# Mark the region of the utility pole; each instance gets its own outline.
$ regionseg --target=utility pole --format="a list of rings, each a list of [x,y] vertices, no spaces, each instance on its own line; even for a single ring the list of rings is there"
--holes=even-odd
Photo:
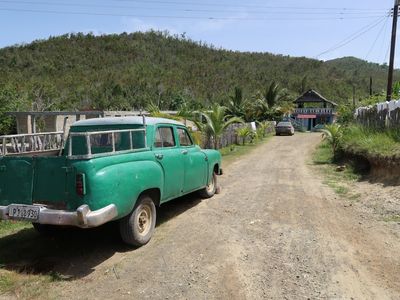
[[[370,96],[372,96],[373,92],[372,86],[373,84],[373,80],[371,75],[370,77],[369,92]]]
[[[391,43],[390,58],[388,75],[387,94],[387,101],[390,101],[392,98],[393,75],[394,64],[395,48],[396,40],[397,22],[399,10],[399,4],[400,0],[395,0],[393,11],[393,19],[392,30]]]

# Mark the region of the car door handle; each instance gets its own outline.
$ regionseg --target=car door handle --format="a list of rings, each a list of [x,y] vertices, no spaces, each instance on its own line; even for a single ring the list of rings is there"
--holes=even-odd
[[[155,157],[160,160],[163,159],[163,154],[155,154]]]
[[[1,165],[0,168],[0,172],[5,172],[6,170],[6,166],[5,165]]]
[[[180,152],[184,155],[185,155],[189,152],[187,150],[183,150]]]

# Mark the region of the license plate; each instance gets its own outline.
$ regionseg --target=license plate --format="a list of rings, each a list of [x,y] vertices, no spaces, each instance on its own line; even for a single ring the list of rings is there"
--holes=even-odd
[[[39,216],[40,208],[36,206],[28,205],[10,205],[9,208],[9,217],[12,218],[26,220],[38,220]]]

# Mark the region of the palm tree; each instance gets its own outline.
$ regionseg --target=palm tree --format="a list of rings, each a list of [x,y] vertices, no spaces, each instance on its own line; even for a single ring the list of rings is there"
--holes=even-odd
[[[264,122],[257,122],[258,126],[257,132],[258,131],[261,136],[259,137],[264,138],[266,135],[266,131],[271,125],[271,123],[267,121],[262,121]]]
[[[264,96],[265,100],[267,103],[269,108],[271,109],[280,101],[287,97],[287,93],[286,89],[281,89],[279,85],[274,81],[272,81],[268,88],[267,88]]]
[[[240,87],[235,87],[234,94],[235,95],[231,96],[227,106],[227,114],[231,115],[232,116],[243,118],[245,117],[245,112],[247,104],[248,101],[243,99],[243,95],[242,90]]]
[[[205,134],[208,139],[212,138],[214,142],[214,149],[218,149],[220,137],[228,126],[234,123],[242,123],[244,122],[241,118],[237,117],[230,117],[226,115],[226,107],[218,105],[219,104],[214,104],[209,112],[200,112],[200,116],[205,120],[206,123],[196,122],[197,127]]]
[[[246,139],[249,135],[250,137],[251,132],[250,128],[247,126],[243,126],[245,127],[238,128],[236,131],[237,135],[242,139],[242,145],[245,145]]]
[[[244,109],[245,115],[244,117],[245,121],[264,120],[268,114],[269,109],[264,97],[262,93],[258,91],[253,95],[252,94],[251,99],[250,101],[246,101],[246,104]]]
[[[147,106],[146,108],[147,112],[151,115],[155,115],[159,113],[160,113],[160,109],[158,105],[152,102],[150,102]]]
[[[323,134],[323,138],[329,143],[332,148],[334,154],[336,154],[339,149],[343,134],[343,131],[341,126],[337,124],[331,124],[329,125],[325,125],[325,128],[322,130]]]
[[[295,108],[295,104],[291,102],[283,102],[278,109],[285,117],[289,117],[294,110]]]

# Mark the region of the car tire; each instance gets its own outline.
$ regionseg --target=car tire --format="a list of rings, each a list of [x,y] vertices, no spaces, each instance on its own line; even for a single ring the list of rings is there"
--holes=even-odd
[[[138,247],[142,246],[148,243],[152,236],[155,228],[156,220],[156,208],[152,198],[147,195],[144,195],[139,198],[135,207],[130,214],[126,216],[119,221],[120,234],[123,241],[127,244]]]
[[[212,178],[208,185],[204,188],[200,190],[199,191],[199,195],[203,198],[209,198],[213,197],[217,190],[217,175],[214,171],[212,177]]]

